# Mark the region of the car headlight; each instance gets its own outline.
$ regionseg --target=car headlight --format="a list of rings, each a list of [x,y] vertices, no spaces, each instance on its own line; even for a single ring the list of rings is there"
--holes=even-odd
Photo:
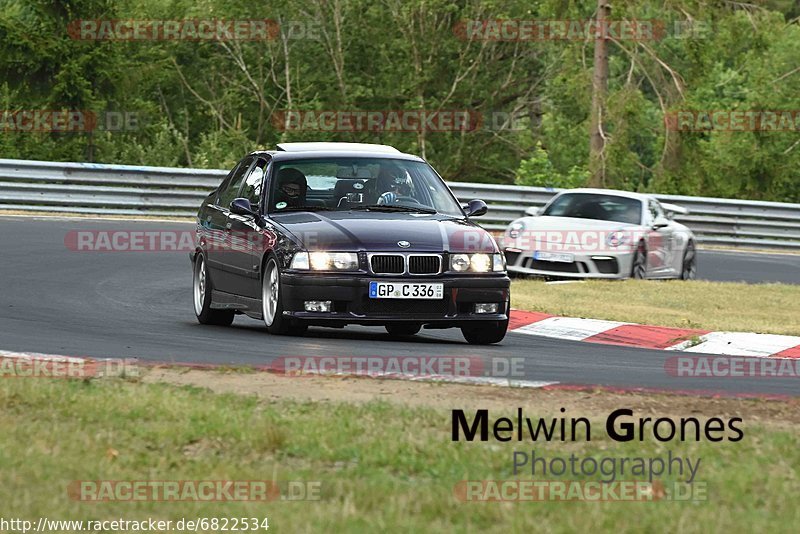
[[[331,255],[331,263],[336,270],[354,270],[358,268],[358,257],[356,253],[335,253]]]
[[[488,254],[478,253],[471,255],[470,263],[471,269],[475,272],[487,272],[491,269],[492,259]]]
[[[327,252],[297,252],[293,258],[291,265],[292,269],[332,270],[356,270],[358,267],[358,257],[356,253],[342,252],[329,253]]]
[[[290,266],[291,269],[305,270],[309,270],[309,256],[308,252],[297,252],[292,259]]]
[[[457,272],[474,272],[478,273],[497,272],[501,272],[505,271],[505,258],[502,254],[473,253],[475,254],[454,254],[450,256],[450,271]]]
[[[470,259],[468,254],[455,254],[451,256],[451,271],[462,272],[468,270],[470,263]]]
[[[506,262],[505,255],[501,253],[492,255],[492,270],[495,272],[504,272],[506,269]]]
[[[623,246],[627,245],[630,241],[630,237],[627,232],[621,231],[616,231],[608,234],[606,238],[606,244],[610,247],[614,248]]]

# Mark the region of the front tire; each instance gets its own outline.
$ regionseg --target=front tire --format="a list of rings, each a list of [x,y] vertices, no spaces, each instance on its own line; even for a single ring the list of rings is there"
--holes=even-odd
[[[194,265],[193,274],[193,291],[194,309],[198,322],[202,324],[229,326],[233,321],[235,313],[233,310],[215,309],[210,308],[212,301],[211,296],[213,288],[212,282],[208,272],[206,259],[202,252],[197,254]]]
[[[307,325],[293,324],[292,320],[283,315],[284,309],[280,278],[280,271],[275,256],[270,256],[265,265],[262,278],[262,317],[268,332],[277,335],[303,335],[307,329]]]
[[[696,279],[697,269],[697,261],[695,245],[691,240],[687,244],[683,257],[681,274],[680,279],[685,280],[692,280]]]
[[[634,254],[631,272],[631,278],[636,279],[645,279],[647,270],[647,253],[646,248],[643,242],[640,242]]]
[[[417,334],[421,328],[421,324],[409,323],[400,323],[398,324],[389,324],[385,326],[385,328],[389,335],[393,337],[408,337]]]
[[[482,345],[497,343],[503,340],[507,332],[509,324],[509,319],[501,321],[483,321],[465,325],[461,327],[462,334],[466,341],[471,344]],[[510,302],[506,310],[507,318],[510,313]]]

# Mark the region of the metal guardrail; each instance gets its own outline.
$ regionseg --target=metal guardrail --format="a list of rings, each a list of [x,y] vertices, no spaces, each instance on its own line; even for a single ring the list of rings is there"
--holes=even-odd
[[[213,170],[36,161],[0,159],[0,210],[42,211],[93,214],[170,216],[192,216],[207,193],[215,188],[226,174],[226,170]],[[800,204],[667,195],[656,195],[660,200],[685,207],[689,210],[689,215],[677,215],[675,219],[692,228],[701,243],[718,245],[800,250]],[[501,230],[531,206],[542,206],[559,190],[531,187],[451,182],[449,186],[461,201],[481,198],[490,205],[490,212],[479,221],[488,230]]]

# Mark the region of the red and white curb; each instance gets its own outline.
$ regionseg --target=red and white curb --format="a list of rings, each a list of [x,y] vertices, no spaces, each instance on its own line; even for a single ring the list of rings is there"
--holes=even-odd
[[[716,331],[651,326],[624,322],[554,316],[543,313],[512,310],[510,319],[509,330],[515,333],[541,336],[559,339],[644,348],[710,354],[756,357],[800,358],[800,336]]]

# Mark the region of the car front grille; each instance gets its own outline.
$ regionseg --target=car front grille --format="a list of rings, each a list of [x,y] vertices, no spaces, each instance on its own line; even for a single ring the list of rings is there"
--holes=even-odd
[[[374,273],[379,274],[403,274],[405,271],[404,256],[400,255],[373,255],[371,258],[371,268]]]
[[[580,271],[577,263],[573,263],[553,262],[537,260],[530,258],[524,262],[524,267],[531,269],[552,272],[575,273],[579,273]]]
[[[409,257],[409,274],[438,274],[441,269],[441,256],[437,255],[414,255]]]
[[[593,261],[599,273],[606,274],[617,274],[619,271],[618,261],[614,258],[602,259],[596,258],[592,258]]]

